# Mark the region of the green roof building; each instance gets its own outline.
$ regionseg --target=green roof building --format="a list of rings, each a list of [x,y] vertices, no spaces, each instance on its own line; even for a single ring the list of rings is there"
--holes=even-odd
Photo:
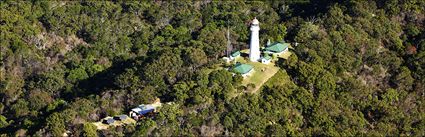
[[[246,64],[242,64],[238,63],[238,65],[237,63],[233,69],[233,71],[241,74],[244,76],[253,70],[253,66]]]
[[[271,57],[269,56],[265,56],[264,59],[267,60],[271,60]]]
[[[231,57],[235,58],[239,56],[240,56],[240,51],[236,51],[232,53],[231,52]]]
[[[261,61],[263,64],[267,64],[271,62],[272,58],[272,57],[267,54],[265,54],[261,60]]]
[[[231,54],[230,55],[230,56],[235,57],[242,55],[241,54],[241,52],[240,51],[236,51]]]
[[[280,53],[288,50],[289,44],[290,43],[282,43],[276,42],[272,44],[265,48],[266,51],[274,53]]]

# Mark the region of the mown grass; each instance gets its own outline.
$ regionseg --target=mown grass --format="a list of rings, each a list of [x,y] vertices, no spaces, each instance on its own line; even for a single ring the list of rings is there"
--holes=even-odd
[[[245,63],[253,66],[254,69],[250,76],[246,77],[242,82],[243,87],[244,86],[247,86],[251,83],[255,85],[255,87],[253,88],[248,88],[246,92],[250,93],[254,93],[257,92],[260,87],[270,78],[280,69],[274,65],[274,63],[267,64],[263,64],[259,62],[254,62],[240,61],[241,63]]]
[[[248,57],[246,55],[245,57],[241,57],[237,58],[236,62],[252,65],[254,69],[252,73],[242,81],[242,86],[243,86],[247,87],[245,92],[250,93],[256,93],[262,88],[263,84],[267,84],[268,86],[285,84],[289,82],[289,78],[290,79],[285,70],[282,70],[274,64],[275,60],[268,64],[264,64],[260,62],[252,62],[248,61]],[[285,52],[280,55],[279,58],[283,58],[286,59],[293,53],[289,52]],[[223,67],[218,67],[220,68],[213,69],[209,69],[206,71],[210,72],[214,70],[223,69]],[[241,53],[245,54],[249,52],[249,50],[242,50]],[[247,86],[254,83],[255,87]],[[234,62],[230,62],[230,64],[236,63]]]

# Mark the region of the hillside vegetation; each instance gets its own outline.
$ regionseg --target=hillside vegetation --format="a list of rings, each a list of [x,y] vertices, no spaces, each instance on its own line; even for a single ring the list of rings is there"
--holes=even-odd
[[[61,136],[67,131],[74,136],[274,136],[425,136],[425,0],[342,0],[337,2],[330,0],[230,1],[180,1],[168,2],[159,0],[150,2],[121,1],[22,1],[6,0],[0,3],[0,136]],[[267,40],[293,42],[292,55],[287,59],[280,59],[275,63],[280,69],[256,94],[246,93],[233,97],[249,87],[243,85],[241,76],[232,77],[232,73],[223,69],[215,69],[223,63],[221,59],[225,54],[227,42],[226,35],[229,28],[232,50],[248,49],[250,21],[255,17],[260,21],[260,42],[265,45]],[[153,102],[158,97],[163,102],[173,102],[177,105],[165,105],[155,118],[142,120],[137,124],[97,131],[91,123],[108,116],[127,114],[130,109],[141,104]]]

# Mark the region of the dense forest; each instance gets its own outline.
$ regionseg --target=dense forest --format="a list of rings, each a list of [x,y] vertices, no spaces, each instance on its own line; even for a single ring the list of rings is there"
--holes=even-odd
[[[308,0],[250,1],[142,1],[21,1],[7,0],[0,3],[0,136],[61,136],[68,131],[71,136],[301,136],[425,136],[425,0]],[[241,85],[241,77],[232,75],[230,71],[215,69],[224,62],[220,59],[225,55],[227,41],[226,34],[229,29],[233,49],[248,49],[250,21],[255,17],[260,21],[260,40],[263,45],[268,39],[296,43],[289,51],[293,53],[287,60],[281,59],[275,63],[281,69],[256,93],[244,93],[245,86]],[[157,97],[163,102],[174,102],[173,105],[163,105],[155,118],[141,120],[138,124],[99,130],[90,123],[112,115],[127,114],[128,110],[140,104],[152,103]]]

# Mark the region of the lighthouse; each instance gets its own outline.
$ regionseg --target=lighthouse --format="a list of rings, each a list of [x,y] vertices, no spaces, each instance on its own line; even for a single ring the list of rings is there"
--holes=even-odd
[[[250,61],[255,62],[257,62],[260,58],[259,38],[259,32],[260,28],[259,25],[259,21],[255,18],[252,22],[250,29],[251,33],[250,46],[250,52],[249,57]]]

